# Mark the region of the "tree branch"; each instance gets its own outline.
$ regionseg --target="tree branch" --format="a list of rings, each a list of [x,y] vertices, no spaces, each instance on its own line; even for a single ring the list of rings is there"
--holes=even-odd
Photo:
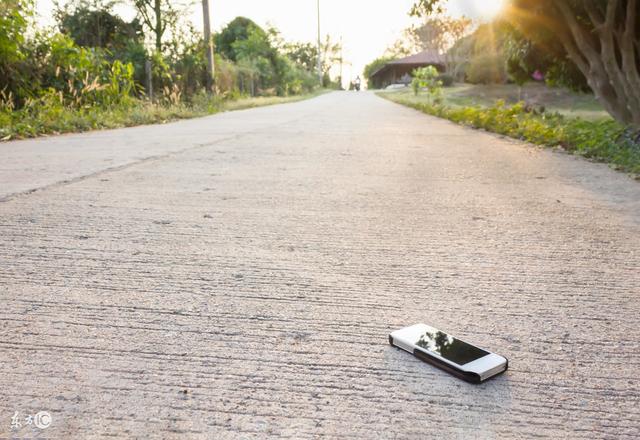
[[[634,42],[636,30],[637,10],[637,0],[628,0],[627,3],[624,32],[620,33],[620,37],[618,41],[620,49],[622,61],[622,69],[630,88],[630,99],[635,101],[636,108],[640,108],[640,73],[636,56],[636,48],[637,40]],[[638,115],[635,124],[640,126],[640,115]]]
[[[593,0],[590,0],[586,6],[585,9],[591,21],[594,25],[597,30],[604,23],[605,19],[600,12],[596,5],[595,5]]]
[[[567,35],[565,32],[559,31],[557,35],[561,41],[569,57],[576,65],[586,78],[588,78],[590,67],[588,62],[585,58],[580,52],[570,35]]]
[[[628,110],[632,106],[640,105],[636,98],[636,94],[628,81],[627,77],[623,72],[617,58],[614,35],[616,26],[616,20],[619,4],[619,0],[609,0],[606,11],[606,17],[604,23],[598,31],[601,43],[601,59],[609,78],[610,85],[615,91],[620,106]],[[623,48],[620,48],[621,53]]]
[[[605,22],[604,25],[606,27],[613,27],[615,18],[619,3],[619,0],[609,0],[607,5]]]
[[[138,9],[138,11],[141,16],[144,23],[151,29],[153,29],[152,21],[150,19],[146,10],[142,9]]]
[[[577,21],[575,13],[565,0],[559,0],[552,3],[554,8],[563,18],[568,27],[568,33],[561,30],[558,34],[568,54],[585,76],[596,97],[609,113],[619,120],[629,124],[632,115],[624,101],[624,93],[621,97],[620,90],[612,85],[613,79],[605,67],[602,55],[597,51],[591,38]]]
[[[554,2],[554,5],[561,14],[568,25],[571,33],[578,49],[583,53],[591,66],[599,59],[599,55],[595,49],[590,43],[590,36],[582,28],[576,19],[575,14],[566,2],[566,0],[561,0]]]
[[[151,20],[148,14],[146,7],[150,5],[148,1],[142,0],[137,0],[134,4],[144,23],[151,29],[153,29],[152,21]]]

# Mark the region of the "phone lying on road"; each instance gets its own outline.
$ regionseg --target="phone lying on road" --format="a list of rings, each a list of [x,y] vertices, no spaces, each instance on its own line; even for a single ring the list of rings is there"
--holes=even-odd
[[[390,344],[411,353],[418,358],[444,370],[463,380],[473,383],[479,383],[507,370],[508,366],[508,360],[501,356],[477,347],[425,324],[416,324],[393,332],[389,336]]]

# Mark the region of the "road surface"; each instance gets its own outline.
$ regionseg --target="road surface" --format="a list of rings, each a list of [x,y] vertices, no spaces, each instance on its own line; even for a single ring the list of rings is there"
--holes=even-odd
[[[603,165],[451,124],[365,93],[343,92],[291,104],[235,112],[175,123],[0,144],[0,391],[0,436],[64,439],[121,438],[305,438],[494,439],[513,438],[636,439],[640,434],[640,183]],[[414,322],[426,322],[510,358],[508,373],[477,387],[466,384],[388,345],[388,332]],[[37,419],[42,430],[26,417],[47,411]]]

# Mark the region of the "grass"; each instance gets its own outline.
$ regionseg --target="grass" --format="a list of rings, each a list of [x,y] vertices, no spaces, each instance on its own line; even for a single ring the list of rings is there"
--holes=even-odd
[[[132,99],[120,105],[107,107],[87,106],[80,108],[62,105],[57,102],[38,102],[29,107],[14,111],[0,108],[0,140],[4,141],[73,132],[82,132],[91,130],[116,128],[140,125],[160,123],[209,115],[225,111],[230,111],[300,101],[325,93],[324,89],[308,94],[285,97],[245,97],[237,99],[224,99],[213,96],[200,95],[193,98],[191,103],[158,104],[136,99]]]
[[[431,103],[426,94],[415,97],[412,93],[402,89],[398,91],[386,91],[377,93],[387,99],[416,109],[428,114],[448,119],[461,124],[494,132],[546,146],[559,147],[571,153],[610,164],[613,168],[632,174],[636,179],[640,179],[640,144],[637,139],[637,133],[622,126],[606,115],[595,116],[597,111],[592,103],[587,102],[582,104],[590,107],[593,118],[587,119],[576,117],[573,108],[569,108],[564,97],[556,98],[549,106],[545,105],[545,111],[524,102],[509,104],[502,100],[489,104],[480,104],[479,100],[488,100],[485,95],[476,99],[468,97],[469,101],[455,101],[460,95],[451,96],[456,92],[448,89],[442,103]],[[555,106],[567,111],[547,111]]]
[[[242,98],[235,100],[228,100],[223,106],[223,111],[231,111],[273,105],[300,101],[314,97],[326,92],[327,91],[321,91],[308,94],[285,97],[264,97]]]
[[[588,120],[594,120],[610,119],[609,115],[591,94],[581,93],[575,93],[559,88],[551,88],[539,83],[530,83],[524,85],[521,90],[516,84],[494,85],[457,84],[452,87],[442,88],[444,103],[451,106],[464,107],[474,106],[489,107],[494,105],[497,100],[502,100],[509,104],[514,104],[520,101],[524,101],[529,105],[537,107],[544,106],[547,111],[560,113],[568,117],[578,117]],[[426,94],[414,96],[410,88],[393,91],[385,91],[381,93],[393,93],[412,103],[424,103],[427,99]]]

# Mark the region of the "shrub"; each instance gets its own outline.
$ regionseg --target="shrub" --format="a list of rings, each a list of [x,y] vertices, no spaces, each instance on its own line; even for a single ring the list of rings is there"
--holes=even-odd
[[[411,85],[415,95],[417,95],[422,88],[426,88],[427,90],[430,101],[434,103],[439,103],[441,100],[441,91],[442,83],[438,79],[439,74],[436,68],[432,66],[428,66],[415,69],[412,74],[413,77]]]
[[[437,80],[440,81],[443,87],[451,87],[454,83],[454,78],[452,75],[446,74],[441,74],[437,76]]]

